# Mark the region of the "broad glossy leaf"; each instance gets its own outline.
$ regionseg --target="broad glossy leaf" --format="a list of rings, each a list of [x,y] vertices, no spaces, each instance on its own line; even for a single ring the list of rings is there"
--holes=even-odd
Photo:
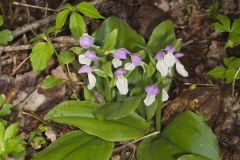
[[[108,61],[107,61],[103,63],[102,66],[102,71],[108,76],[112,78],[113,77],[112,68],[112,63]]]
[[[74,61],[75,59],[74,55],[70,52],[64,51],[60,53],[58,57],[59,62],[63,64],[68,64]]]
[[[139,145],[137,149],[137,160],[176,160],[178,156],[184,153],[184,151],[167,140],[163,138],[155,137],[157,138],[149,138],[142,141]]]
[[[196,155],[184,155],[180,157],[176,160],[211,160],[207,158],[202,156]]]
[[[91,102],[67,101],[58,105],[51,110],[45,117],[46,120],[52,120],[61,123],[69,124],[78,127],[85,132],[91,135],[94,135],[108,141],[123,141],[132,139],[140,137],[144,135],[145,131],[149,127],[145,120],[138,115],[133,113],[126,117],[115,120],[101,120],[94,117],[93,113],[95,109],[100,107],[102,105]]]
[[[180,40],[176,40],[175,34],[174,25],[171,20],[168,20],[161,23],[157,26],[156,26],[151,35],[149,41],[147,45],[148,49],[152,51],[151,52],[155,54],[156,53],[162,49],[163,49],[168,45],[174,45],[174,44],[178,46],[180,42]]]
[[[97,10],[93,5],[87,2],[83,2],[79,3],[76,7],[76,9],[84,15],[91,18],[97,18],[95,19],[100,18],[104,18]]]
[[[70,22],[69,27],[72,34],[74,38],[79,39],[84,32],[86,32],[86,25],[84,20],[82,16],[79,14],[75,12],[73,12],[70,17]]]
[[[103,46],[104,40],[115,28],[116,30],[117,28],[118,32],[117,40],[115,48],[126,48],[134,52],[134,51],[138,51],[140,50],[138,46],[138,45],[145,46],[145,42],[144,38],[140,35],[127,24],[127,23],[120,19],[115,17],[109,17],[103,22],[99,29],[98,29],[94,32],[93,36],[97,45]]]
[[[64,81],[62,79],[49,75],[46,77],[45,78],[42,83],[42,88],[45,89],[49,89],[61,84],[63,84]]]
[[[1,36],[0,40],[0,44],[6,44],[11,41],[13,40],[13,36],[11,31],[7,29],[6,29],[2,31],[0,31],[0,38]]]
[[[142,101],[143,95],[139,95],[137,96],[133,96],[129,97],[122,103],[116,103],[112,104],[104,105],[95,112],[95,115],[98,117],[108,119],[117,119],[128,116],[130,114],[134,112],[136,108],[140,105],[141,101]]]
[[[48,62],[51,58],[54,52],[54,48],[52,44],[49,42],[39,42],[32,48],[32,52],[30,54],[30,59],[33,69],[36,74],[38,74],[47,66]]]
[[[201,155],[209,158],[213,160],[218,160],[220,159],[219,154],[219,150],[217,141],[216,137],[208,126],[204,123],[203,119],[192,112],[188,111],[186,111],[180,115],[175,118],[164,130],[162,135],[171,142],[173,143],[185,151],[189,152],[190,153]]]
[[[117,37],[118,31],[119,30],[115,29],[110,33],[109,32],[109,36],[108,34],[107,36],[104,40],[104,44],[103,48],[106,52],[107,51],[113,50],[116,44]]]
[[[58,31],[60,31],[64,25],[67,19],[67,18],[71,12],[69,9],[65,9],[61,11],[57,14],[55,25],[56,27],[57,32]]]
[[[113,142],[111,142],[105,141],[99,138],[89,135],[88,135],[81,131],[73,131],[64,135],[51,144],[45,149],[37,154],[33,159],[34,160],[58,160],[62,159],[67,160],[107,160],[110,158],[112,152],[113,146]]]
[[[138,160],[174,160],[178,158],[185,153],[194,154],[206,157],[212,160],[220,160],[219,154],[219,150],[216,138],[209,127],[204,123],[203,119],[198,116],[190,111],[186,111],[180,115],[175,118],[163,131],[162,135],[158,137],[146,139],[141,142],[138,148],[137,152],[137,156]]]

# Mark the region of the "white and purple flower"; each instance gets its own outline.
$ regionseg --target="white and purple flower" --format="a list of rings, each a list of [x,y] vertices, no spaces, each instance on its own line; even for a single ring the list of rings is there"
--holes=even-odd
[[[129,71],[133,70],[138,66],[142,66],[144,70],[143,62],[142,64],[142,58],[136,53],[134,53],[130,55],[131,59],[131,63],[126,63],[124,69],[129,70]]]
[[[128,92],[128,82],[127,77],[126,79],[123,75],[128,71],[123,68],[120,68],[116,70],[114,74],[116,77],[115,85],[116,85],[121,95],[126,95]]]
[[[93,38],[87,34],[85,32],[80,38],[80,46],[85,49],[89,49],[93,44]]]
[[[146,98],[144,99],[144,103],[146,106],[150,106],[151,105],[155,102],[156,96],[157,95],[159,94],[160,90],[157,85],[153,84],[151,85],[149,85],[145,87],[145,91],[147,94]],[[162,100],[163,102],[168,100],[169,97],[167,91],[164,89],[162,89]]]
[[[97,56],[93,51],[89,50],[87,51],[83,54],[79,55],[78,58],[80,64],[90,65],[92,61],[96,61],[98,57]]]
[[[81,73],[86,73],[88,75],[88,79],[89,83],[87,86],[88,89],[91,90],[95,87],[96,83],[96,77],[91,73],[95,71],[94,70],[91,66],[87,65],[83,65],[79,70],[78,73],[83,74]]]
[[[160,72],[163,77],[166,77],[170,72],[171,74],[171,69],[176,63],[176,69],[178,73],[184,77],[186,77],[188,76],[188,72],[186,71],[184,67],[178,59],[184,56],[184,54],[182,53],[175,53],[175,55],[173,54],[175,51],[176,50],[174,46],[170,45],[169,45],[164,49],[167,51],[167,54],[163,53],[165,52],[161,52],[157,53],[155,57],[158,61],[156,65],[157,70]]]
[[[117,68],[121,66],[122,65],[122,61],[120,60],[124,60],[127,59],[127,54],[131,54],[130,53],[127,49],[123,48],[121,48],[117,49],[113,54],[113,58],[114,57],[112,61],[112,63],[115,69],[116,68]]]

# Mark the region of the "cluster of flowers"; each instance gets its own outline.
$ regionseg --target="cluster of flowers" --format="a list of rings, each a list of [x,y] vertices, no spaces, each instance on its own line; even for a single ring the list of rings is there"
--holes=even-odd
[[[116,79],[115,84],[118,90],[121,95],[126,95],[128,92],[128,81],[124,74],[135,69],[136,67],[141,66],[145,73],[145,71],[142,59],[137,53],[130,53],[127,49],[123,48],[119,48],[113,52],[113,56],[112,65],[116,69],[114,73]],[[158,52],[154,58],[157,59],[156,68],[160,73],[163,78],[171,74],[171,69],[175,66],[178,73],[186,78],[188,75],[188,73],[178,59],[185,55],[182,53],[177,53],[173,54],[176,50],[175,46],[169,45],[163,50],[166,52]],[[92,66],[92,62],[97,61],[99,57],[90,49],[93,45],[93,41],[92,37],[87,34],[83,34],[83,35],[80,39],[80,46],[86,50],[86,52],[78,56],[79,63],[83,65],[77,73],[83,74],[84,73],[88,75],[88,89],[91,90],[95,87],[96,83],[96,78],[93,73],[97,70]],[[154,103],[156,95],[159,95],[160,90],[156,84],[152,84],[145,87],[145,90],[147,95],[144,100],[145,106],[149,106]],[[162,101],[167,101],[169,97],[166,90],[162,88]],[[121,61],[128,59],[129,56],[131,62],[125,63],[124,67],[122,67],[123,62]]]

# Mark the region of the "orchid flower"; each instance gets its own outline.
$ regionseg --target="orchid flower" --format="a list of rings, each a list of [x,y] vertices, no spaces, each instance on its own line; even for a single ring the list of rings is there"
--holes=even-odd
[[[184,56],[184,54],[182,53],[177,53],[173,54],[174,51],[176,50],[174,46],[170,45],[169,45],[164,49],[167,51],[167,54],[163,53],[165,52],[161,52],[157,53],[155,57],[158,61],[156,65],[157,70],[160,72],[163,77],[165,77],[171,72],[171,68],[176,64],[176,69],[178,73],[184,77],[186,77],[188,76],[188,72],[186,71],[184,67],[178,59]]]
[[[126,49],[124,48],[120,48],[118,49],[113,53],[113,57],[114,57],[112,61],[112,63],[115,69],[116,68],[117,68],[122,65],[122,61],[121,60],[127,59],[127,54],[131,53]]]
[[[122,75],[125,74],[127,70],[124,69],[124,68],[120,68],[116,70],[114,74],[116,77],[115,85],[116,85],[121,95],[126,95],[128,92],[128,82],[127,78],[126,78]]]
[[[93,51],[87,50],[89,51],[87,51],[83,54],[79,55],[78,58],[80,64],[90,65],[92,61],[96,61],[98,57],[96,55]]]
[[[131,71],[133,70],[138,66],[142,66],[145,71],[145,69],[143,65],[141,57],[136,53],[133,54],[129,56],[131,56],[131,63],[126,63],[124,69]]]
[[[145,87],[145,90],[147,94],[146,98],[144,99],[144,103],[147,107],[148,106],[152,105],[155,101],[156,95],[159,94],[160,90],[157,85],[153,84],[154,85],[149,85]],[[169,97],[167,91],[164,89],[162,89],[162,100],[163,102],[168,100]]]
[[[155,56],[155,57],[158,61],[156,65],[157,70],[160,72],[162,77],[166,77],[167,76],[169,72],[168,67],[164,60],[164,58],[166,54],[163,52],[158,52]]]
[[[95,87],[96,83],[96,77],[91,73],[95,71],[94,70],[91,66],[85,65],[83,66],[79,69],[78,73],[87,73],[88,77],[89,84],[87,86],[88,89],[91,90]]]
[[[80,37],[80,46],[85,49],[87,49],[91,47],[93,43],[93,41],[92,37],[85,33]]]

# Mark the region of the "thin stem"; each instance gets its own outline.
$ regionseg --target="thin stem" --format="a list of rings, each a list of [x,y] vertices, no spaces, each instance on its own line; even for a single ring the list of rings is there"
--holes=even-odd
[[[160,131],[161,129],[161,118],[162,104],[162,89],[160,89],[159,99],[158,102],[158,106],[156,112],[156,121],[155,119],[156,123],[156,131]]]
[[[22,111],[21,110],[20,114],[27,115],[32,117],[38,120],[47,125],[50,125],[48,123],[39,117],[31,113],[26,112]]]

